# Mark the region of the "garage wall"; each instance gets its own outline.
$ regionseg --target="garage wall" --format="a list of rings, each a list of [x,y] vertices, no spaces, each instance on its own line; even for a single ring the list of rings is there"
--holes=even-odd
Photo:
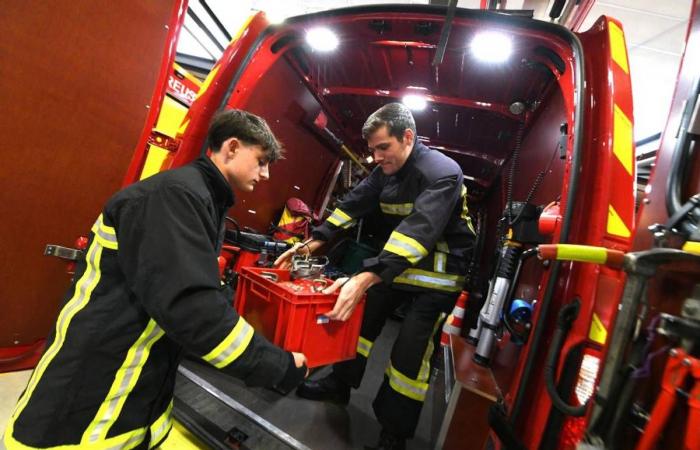
[[[119,188],[145,121],[158,74],[168,32],[168,23],[178,0],[148,2],[129,0],[113,3],[84,0],[24,0],[4,2],[0,22],[0,198],[2,206],[0,281],[0,347],[27,345],[46,336],[53,324],[69,281],[65,264],[56,258],[42,256],[46,243],[71,246],[80,234],[86,235],[106,199]]]

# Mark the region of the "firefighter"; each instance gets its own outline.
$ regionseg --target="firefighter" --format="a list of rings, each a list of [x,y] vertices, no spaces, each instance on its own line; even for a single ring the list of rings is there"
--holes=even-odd
[[[170,429],[174,385],[178,365],[186,350],[227,373],[242,379],[250,386],[267,386],[289,391],[306,377],[305,355],[286,352],[261,337],[235,312],[219,278],[217,259],[223,240],[224,216],[234,201],[233,189],[251,193],[258,182],[269,179],[269,164],[281,156],[281,147],[263,119],[244,111],[230,110],[216,115],[209,129],[208,142],[211,153],[182,168],[167,171],[131,185],[112,196],[92,227],[84,260],[80,262],[55,327],[48,338],[46,349],[17,405],[5,431],[4,443],[8,449],[50,448],[154,448],[165,439]]]
[[[409,303],[406,316],[394,345],[382,384],[373,403],[375,414],[382,427],[378,449],[404,449],[406,440],[413,436],[428,387],[433,338],[441,321],[452,309],[462,287],[475,236],[467,210],[467,200],[462,171],[456,162],[417,141],[415,121],[410,111],[401,103],[391,103],[384,106],[369,116],[361,131],[378,166],[357,187],[347,194],[324,223],[312,231],[312,241],[296,245],[277,259],[276,264],[285,269],[294,253],[313,252],[340,231],[348,228],[379,206],[391,230],[387,241],[378,256],[364,260],[362,269],[349,279],[340,279],[325,291],[329,293],[341,288],[338,299],[329,317],[336,320],[347,320],[366,291],[367,296],[356,359],[334,365],[331,374],[317,381],[308,380],[297,389],[297,395],[307,399],[348,403],[351,389],[359,387],[374,342],[392,311],[402,303]]]

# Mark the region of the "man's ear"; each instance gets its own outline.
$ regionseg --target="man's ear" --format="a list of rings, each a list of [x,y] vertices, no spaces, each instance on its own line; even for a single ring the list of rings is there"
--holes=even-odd
[[[239,147],[240,147],[240,143],[237,139],[232,137],[226,140],[222,145],[222,149],[225,153],[226,159],[232,159],[237,152]]]
[[[407,145],[411,145],[415,143],[415,135],[412,129],[408,128],[404,130],[403,138]]]

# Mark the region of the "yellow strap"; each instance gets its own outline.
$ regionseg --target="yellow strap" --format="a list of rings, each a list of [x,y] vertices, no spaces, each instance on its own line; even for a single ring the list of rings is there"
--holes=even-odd
[[[599,264],[604,264],[607,259],[607,253],[606,249],[602,247],[568,244],[557,244],[557,260],[589,262]]]

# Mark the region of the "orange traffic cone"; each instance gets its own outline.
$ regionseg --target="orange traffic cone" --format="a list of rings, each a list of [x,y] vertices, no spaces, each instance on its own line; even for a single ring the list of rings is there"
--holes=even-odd
[[[466,291],[462,291],[458,298],[452,313],[448,316],[442,329],[441,339],[440,342],[441,346],[445,346],[449,344],[449,335],[455,335],[459,336],[461,333],[462,326],[468,294]]]

